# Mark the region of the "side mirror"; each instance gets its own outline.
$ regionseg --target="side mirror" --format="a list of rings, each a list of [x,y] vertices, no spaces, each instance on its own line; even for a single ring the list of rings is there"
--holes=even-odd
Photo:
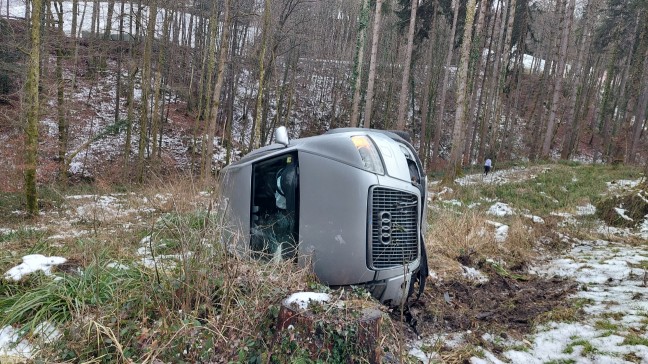
[[[289,140],[287,130],[284,126],[279,126],[275,131],[275,139],[276,143],[281,144],[287,147],[289,144]]]

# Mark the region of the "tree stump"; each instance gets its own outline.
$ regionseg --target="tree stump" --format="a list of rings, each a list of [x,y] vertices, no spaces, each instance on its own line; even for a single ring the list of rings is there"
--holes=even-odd
[[[331,302],[327,300],[296,304],[290,301],[290,297],[283,301],[278,315],[277,328],[277,335],[288,335],[291,341],[297,341],[301,348],[307,348],[313,359],[324,355],[336,355],[348,353],[347,362],[353,362],[353,357],[366,359],[371,363],[380,363],[382,351],[378,344],[381,332],[382,312],[377,303],[361,300],[352,300]]]

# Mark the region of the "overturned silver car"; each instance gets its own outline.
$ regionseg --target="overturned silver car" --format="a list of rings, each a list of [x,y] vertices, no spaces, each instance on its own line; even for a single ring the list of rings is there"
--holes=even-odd
[[[256,258],[271,260],[292,260],[299,264],[312,264],[314,272],[321,282],[331,286],[361,285],[368,289],[376,298],[385,303],[395,305],[402,303],[414,292],[414,283],[418,280],[419,294],[423,290],[428,272],[426,255],[423,238],[426,225],[426,178],[414,149],[404,136],[394,132],[366,129],[334,129],[323,135],[289,141],[285,128],[281,127],[275,133],[275,144],[254,151],[223,170],[221,191],[227,210],[228,221],[245,236],[240,243]]]

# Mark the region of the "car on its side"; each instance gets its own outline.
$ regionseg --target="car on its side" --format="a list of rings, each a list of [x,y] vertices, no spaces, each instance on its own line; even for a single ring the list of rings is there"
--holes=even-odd
[[[402,304],[413,292],[414,282],[418,281],[419,293],[423,289],[428,272],[424,238],[426,226],[426,178],[415,150],[402,133],[378,130],[347,128],[335,129],[318,136],[289,140],[285,128],[279,127],[275,133],[276,143],[252,152],[222,170],[221,206],[226,206],[228,222],[245,237],[239,240],[238,246],[261,260],[292,260],[299,264],[311,264],[316,275],[322,283],[332,286],[360,285],[366,288],[383,303],[394,305]]]

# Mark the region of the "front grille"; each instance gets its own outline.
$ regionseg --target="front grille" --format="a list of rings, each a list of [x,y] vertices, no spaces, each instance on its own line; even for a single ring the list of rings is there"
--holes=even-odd
[[[372,190],[370,205],[372,220],[371,219],[370,253],[372,268],[382,269],[395,267],[407,264],[417,259],[418,255],[419,222],[418,215],[418,198],[415,194],[381,187],[377,187]]]

